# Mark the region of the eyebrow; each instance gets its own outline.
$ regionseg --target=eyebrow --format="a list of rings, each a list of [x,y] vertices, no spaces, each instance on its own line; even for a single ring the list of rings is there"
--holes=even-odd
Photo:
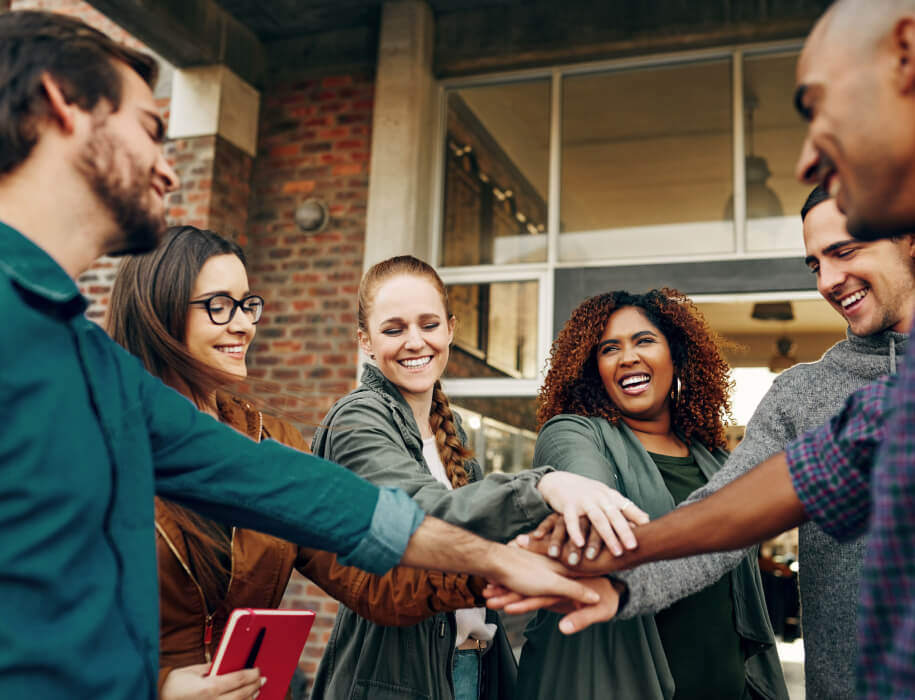
[[[397,317],[392,317],[382,320],[380,324],[395,323],[399,323],[403,324],[407,322],[403,318]],[[440,315],[433,313],[426,313],[419,316],[419,320],[431,320],[429,319],[439,320],[441,319]]]
[[[656,333],[650,330],[643,330],[635,333],[631,336],[631,340],[637,340],[643,337],[657,337]],[[597,345],[598,349],[609,343],[617,343],[620,341],[615,338],[610,338],[602,341]]]
[[[850,238],[848,239],[840,240],[828,246],[822,250],[821,255],[827,256],[839,249],[851,244],[857,244],[863,242]],[[817,262],[819,257],[811,255],[805,258],[805,265],[809,265],[813,262]]]
[[[222,295],[235,299],[231,292],[227,290],[216,290],[210,291],[203,292],[195,296],[199,297],[204,298]],[[247,289],[241,296],[238,300],[242,300],[247,297],[252,295],[251,290]]]
[[[805,120],[810,121],[812,117],[811,110],[804,102],[805,96],[809,88],[806,84],[801,84],[796,89],[794,96],[794,106],[799,115]]]

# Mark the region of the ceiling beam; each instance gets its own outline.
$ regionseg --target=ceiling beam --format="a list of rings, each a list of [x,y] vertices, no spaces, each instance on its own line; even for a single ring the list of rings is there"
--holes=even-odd
[[[212,0],[87,0],[90,4],[176,67],[181,68],[219,64],[223,65],[250,84],[260,88],[263,84],[267,62],[265,49],[255,34]]]

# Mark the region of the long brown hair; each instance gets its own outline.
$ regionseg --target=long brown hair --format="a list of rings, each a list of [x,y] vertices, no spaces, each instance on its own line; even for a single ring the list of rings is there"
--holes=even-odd
[[[211,231],[189,226],[169,228],[162,244],[151,253],[124,258],[113,286],[106,322],[106,329],[113,339],[142,360],[147,370],[178,390],[189,394],[198,406],[203,406],[215,389],[237,380],[234,376],[205,364],[192,356],[184,344],[188,307],[194,284],[203,266],[211,257],[228,254],[235,255],[247,266],[244,254],[239,246]],[[165,499],[158,500],[183,531],[196,576],[209,602],[218,600],[224,587],[227,573],[219,558],[229,553],[230,542],[220,528],[207,518]]]
[[[538,428],[554,416],[564,413],[586,416],[600,416],[615,424],[620,418],[620,410],[610,401],[598,371],[596,350],[611,315],[622,307],[637,307],[664,335],[670,347],[675,376],[681,381],[679,390],[674,389],[674,400],[671,408],[673,428],[688,442],[697,439],[709,447],[722,447],[726,444],[724,424],[730,417],[730,369],[721,352],[722,342],[690,299],[676,290],[666,288],[641,294],[616,291],[588,298],[576,308],[552,345],[549,370],[539,393]]]
[[[427,263],[413,256],[405,255],[390,258],[376,264],[367,271],[361,281],[358,294],[358,327],[364,333],[368,334],[368,319],[377,290],[385,281],[398,276],[413,276],[423,278],[431,282],[439,294],[449,320],[453,318],[445,285],[434,269]],[[441,381],[436,381],[434,386],[430,414],[430,426],[434,434],[438,452],[452,486],[456,488],[469,483],[469,476],[465,467],[465,461],[474,455],[472,451],[462,443],[458,435],[455,418],[448,399],[441,386]]]

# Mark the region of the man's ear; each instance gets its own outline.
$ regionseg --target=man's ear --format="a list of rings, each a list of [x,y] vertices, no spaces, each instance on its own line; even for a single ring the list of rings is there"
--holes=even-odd
[[[363,352],[368,356],[372,357],[372,348],[370,340],[367,333],[360,329],[357,332],[358,341]]]
[[[895,69],[895,83],[901,94],[910,94],[915,93],[915,16],[906,16],[899,19],[895,25],[891,36],[893,56]]]
[[[68,102],[56,80],[47,72],[43,72],[40,79],[50,106],[49,115],[53,119],[60,125],[62,129],[68,133],[73,133],[75,126],[75,110],[79,109],[75,104]]]

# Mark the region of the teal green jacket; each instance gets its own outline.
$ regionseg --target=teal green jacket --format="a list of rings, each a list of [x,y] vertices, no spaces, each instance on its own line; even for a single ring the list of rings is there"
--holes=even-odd
[[[0,698],[52,699],[67,698],[155,698],[159,645],[159,623],[153,499],[155,492],[225,523],[261,530],[301,544],[342,553],[346,562],[380,573],[396,564],[424,514],[404,493],[376,487],[333,464],[267,440],[259,444],[196,410],[189,401],[157,380],[83,314],[86,304],[72,279],[45,252],[10,227],[0,224],[0,307],[6,330],[0,349]]]
[[[669,700],[674,695],[674,683],[653,615],[595,625],[568,638],[557,631],[558,615],[542,611],[528,626],[520,663],[516,698],[526,700],[561,698],[568,700],[612,699]],[[661,475],[647,451],[624,423],[614,426],[602,418],[560,414],[544,424],[535,447],[534,465],[546,464],[602,481],[627,496],[654,519],[672,510],[675,505]],[[746,678],[754,697],[779,700],[788,698],[764,601],[761,580],[755,558],[748,557],[732,572],[731,586],[736,631],[742,639],[746,660]],[[689,448],[706,479],[718,470],[728,455],[721,449],[710,451],[695,442]]]

